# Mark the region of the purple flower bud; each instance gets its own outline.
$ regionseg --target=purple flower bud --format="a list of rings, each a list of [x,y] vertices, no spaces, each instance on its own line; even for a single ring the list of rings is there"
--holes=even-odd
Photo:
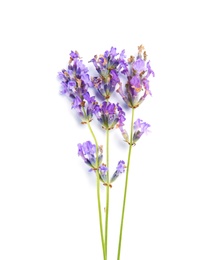
[[[139,75],[143,70],[144,72],[145,66],[145,62],[141,59],[137,59],[133,64],[133,68]]]
[[[120,80],[116,71],[117,70],[111,70],[110,73],[112,86],[113,84],[115,86],[118,82],[119,84]]]
[[[71,80],[68,82],[68,89],[73,91],[74,92],[75,92],[75,88],[77,83],[75,82],[77,81]]]
[[[121,174],[124,172],[125,172],[125,162],[122,160],[121,159],[118,163],[118,165],[117,165],[115,173],[113,174],[111,178],[110,183],[114,182],[119,176]]]
[[[84,154],[87,155],[93,155],[96,151],[96,146],[89,141],[86,142],[82,144],[84,145],[82,146]]]
[[[138,119],[134,122],[134,130],[133,139],[133,143],[136,143],[145,132],[146,134],[150,131],[149,130],[150,125],[145,122],[142,121],[144,120]]]
[[[117,102],[117,107],[119,120],[118,123],[119,123],[119,127],[124,126],[124,121],[126,120],[125,115],[125,113],[121,107],[121,105],[120,107],[118,103]]]
[[[125,51],[126,50],[122,50],[122,53],[121,51],[119,59],[120,61],[125,59],[126,58]]]
[[[75,96],[77,97],[74,97],[72,105],[73,106],[71,107],[75,109],[80,107],[81,103],[81,98],[79,96]]]
[[[102,175],[106,175],[106,174],[108,170],[108,169],[103,163],[99,168],[100,171]]]
[[[100,180],[105,183],[107,179],[107,173],[108,169],[103,163],[99,168],[99,172]]]
[[[63,95],[67,93],[68,85],[64,82],[62,82],[61,85],[61,89],[60,94],[61,94]]]
[[[118,55],[118,53],[116,53],[116,48],[112,47],[111,48],[110,53],[111,57],[114,57]]]
[[[120,174],[124,172],[125,170],[125,162],[122,160],[121,159],[118,163],[116,170],[117,174]]]
[[[61,82],[62,81],[66,80],[66,78],[64,74],[65,73],[59,72],[58,73],[58,78]]]
[[[153,77],[155,77],[155,75],[154,70],[153,72],[150,65],[150,61],[148,61],[147,64],[147,72],[148,70],[146,77],[148,77],[152,74]]]
[[[72,59],[75,59],[79,57],[78,53],[76,52],[71,51],[70,56]]]
[[[141,78],[140,80],[139,76],[133,76],[135,77],[131,78],[130,82],[132,86],[131,86],[134,90],[134,91],[133,95],[137,96],[138,92],[141,91],[142,88],[141,83]]]
[[[99,169],[98,173],[99,173],[100,180],[104,183],[106,183],[107,175],[108,168],[107,168],[105,164],[101,164],[98,169]],[[89,172],[93,172],[97,173],[97,169],[93,168],[91,168],[90,167]]]

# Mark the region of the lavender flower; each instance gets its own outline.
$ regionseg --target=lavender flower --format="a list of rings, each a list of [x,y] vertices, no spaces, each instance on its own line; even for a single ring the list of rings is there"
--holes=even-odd
[[[99,171],[100,179],[103,183],[106,183],[107,175],[108,168],[107,168],[105,164],[103,164],[99,167]]]
[[[144,49],[142,45],[138,47],[138,54],[136,58],[136,60],[132,55],[128,60],[128,62],[130,67],[129,71],[127,75],[127,83],[125,84],[125,88],[123,91],[121,83],[117,91],[121,96],[125,102],[129,107],[134,108],[138,107],[145,99],[148,94],[152,95],[151,94],[151,92],[149,88],[149,81],[148,79],[151,74],[154,76],[154,72],[152,71],[149,62],[149,60],[146,64],[147,55],[145,51],[144,52],[142,57],[142,53]],[[140,92],[141,92],[144,91],[143,95],[140,96]]]
[[[79,142],[78,147],[78,155],[81,156],[84,161],[87,165],[91,167],[92,170],[96,170],[98,169],[98,165],[101,165],[103,157],[103,152],[102,147],[99,147],[98,156],[98,163],[96,160],[96,146],[89,141],[82,143],[81,145]]]
[[[121,127],[124,125],[124,121],[126,120],[124,111],[122,109],[119,105],[120,104],[116,104],[104,101],[101,106],[96,106],[94,112],[98,120],[101,124],[104,129],[108,129],[109,130],[113,129],[115,125]]]
[[[105,183],[107,178],[107,173],[108,169],[105,164],[101,164],[102,162],[103,157],[102,152],[103,154],[102,146],[99,147],[98,159],[98,163],[97,164],[96,155],[96,146],[89,141],[86,142],[82,144],[79,143],[78,146],[78,155],[82,157],[85,163],[89,166],[90,166],[90,170],[88,171],[95,171],[95,173],[98,169],[98,172],[100,179],[103,183]]]
[[[94,112],[98,105],[98,104],[94,96],[90,96],[89,92],[85,92],[82,97],[82,99],[78,96],[77,96],[73,98],[72,107],[73,108],[77,110],[79,115],[81,119],[81,123],[84,124],[85,124],[92,121],[92,119]]]
[[[111,178],[110,183],[114,182],[119,176],[121,174],[125,171],[125,162],[122,160],[121,159],[118,163],[115,173],[113,174]]]
[[[93,78],[92,81],[93,85],[104,98],[105,99],[109,99],[111,95],[114,91],[117,84],[120,83],[119,74],[120,73],[126,75],[128,72],[128,65],[125,60],[125,50],[123,50],[120,54],[120,55],[116,52],[116,48],[112,47],[110,51],[105,51],[104,55],[100,55],[98,59],[97,55],[96,54],[92,60],[90,60],[94,65],[96,69],[99,74],[99,76]]]
[[[58,76],[61,82],[61,94],[67,95],[72,101],[72,108],[76,109],[82,120],[82,123],[86,123],[92,121],[93,112],[94,108],[97,103],[94,97],[90,97],[88,89],[92,84],[90,78],[88,74],[88,70],[80,59],[78,52],[71,51],[70,56],[69,64],[68,66],[68,70],[63,69],[62,72],[58,72]]]
[[[133,143],[136,143],[144,133],[148,133],[149,131],[149,129],[150,125],[142,120],[141,119],[137,119],[134,123],[134,130],[133,139]]]
[[[70,58],[67,70],[63,69],[62,71],[58,73],[58,77],[61,82],[61,94],[66,94],[70,97],[73,98],[78,95],[81,99],[82,96],[92,84],[90,80],[90,78],[88,74],[88,68],[84,65],[82,60],[81,60],[77,51],[75,52],[71,51],[70,56]]]

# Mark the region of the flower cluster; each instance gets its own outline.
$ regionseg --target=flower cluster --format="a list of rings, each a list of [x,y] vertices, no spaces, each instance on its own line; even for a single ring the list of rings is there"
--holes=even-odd
[[[126,120],[124,111],[122,109],[119,105],[120,104],[116,104],[104,101],[99,107],[99,105],[95,107],[95,114],[98,120],[101,124],[104,129],[108,129],[109,130],[113,129],[115,125],[119,126],[123,126],[124,125],[124,121]]]
[[[129,67],[130,67],[127,76],[127,83],[125,84],[125,88],[123,89],[121,84],[117,91],[120,94],[124,101],[129,107],[134,108],[138,107],[145,99],[147,95],[152,93],[151,92],[149,86],[149,81],[148,79],[151,74],[154,76],[154,73],[151,68],[150,65],[149,61],[147,62],[146,63],[147,55],[145,51],[143,52],[144,48],[142,45],[138,47],[138,54],[136,58],[132,56],[128,59]],[[140,93],[143,89],[144,92],[141,96]]]
[[[92,120],[93,114],[94,114],[96,109],[98,105],[98,103],[95,98],[94,96],[90,96],[89,92],[85,92],[82,96],[82,98],[81,98],[78,96],[77,96],[73,98],[72,107],[73,108],[77,110],[79,115],[81,119],[82,124],[93,121]]]
[[[103,151],[102,146],[99,146],[98,153],[97,155],[96,150],[96,145],[93,144],[89,141],[87,141],[82,144],[80,142],[78,145],[78,155],[81,156],[85,163],[90,167],[90,171],[95,171],[99,170],[99,174],[102,180],[105,180],[107,170],[108,170],[105,164],[102,164],[103,155]]]
[[[92,86],[88,72],[88,68],[84,65],[82,60],[80,58],[78,52],[71,51],[70,56],[69,64],[67,70],[63,69],[62,71],[57,74],[61,82],[61,94],[67,95],[72,101],[72,108],[76,109],[81,117],[82,123],[86,123],[92,120],[93,113],[95,106],[97,103],[94,96],[91,97],[87,89]]]
[[[107,169],[106,164],[102,163],[103,157],[103,151],[102,146],[99,146],[98,153],[98,155],[96,151],[96,145],[93,144],[89,141],[87,141],[82,144],[80,142],[78,145],[78,156],[81,156],[85,163],[90,167],[90,171],[99,171],[100,180],[107,185],[106,181],[108,168]],[[125,163],[122,159],[121,161],[119,161],[115,172],[112,176],[109,185],[116,180],[119,175],[125,171]]]
[[[102,147],[99,147],[99,150],[97,156],[98,160],[96,160],[96,145],[93,144],[89,141],[87,141],[82,144],[80,142],[78,145],[78,155],[81,156],[85,163],[89,166],[94,170],[97,170],[99,166],[100,165],[101,165],[103,157],[103,152]]]
[[[58,73],[58,76],[61,81],[61,94],[66,94],[73,98],[78,95],[81,99],[83,97],[82,96],[88,89],[92,84],[88,73],[88,68],[84,65],[82,60],[81,60],[77,51],[75,52],[71,51],[70,56],[69,64],[67,70],[63,69],[62,71]]]
[[[94,86],[104,99],[109,99],[111,95],[114,91],[117,84],[120,83],[119,75],[120,73],[126,75],[127,75],[128,71],[128,65],[126,61],[125,60],[126,56],[125,55],[125,50],[124,50],[120,53],[121,54],[117,53],[116,48],[112,47],[110,51],[105,51],[104,55],[100,55],[99,58],[96,54],[94,57],[91,61],[94,65],[99,75],[97,77],[93,77],[92,82]]]

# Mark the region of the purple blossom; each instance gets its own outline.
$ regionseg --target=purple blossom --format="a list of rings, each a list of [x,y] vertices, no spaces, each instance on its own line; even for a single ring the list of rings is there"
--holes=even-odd
[[[96,146],[89,141],[82,143],[81,145],[79,142],[78,147],[78,156],[81,156],[85,163],[91,167],[91,169],[96,170],[99,164],[100,165],[102,163],[102,159],[103,157],[102,152],[102,148],[98,149],[98,163],[96,160]]]
[[[102,175],[106,175],[106,174],[108,170],[108,169],[105,164],[102,164],[99,168],[99,169],[102,174]]]
[[[79,57],[79,55],[77,51],[75,52],[71,51],[70,56],[71,59],[75,59]]]
[[[58,73],[58,77],[61,82],[61,94],[67,95],[68,97],[72,98],[75,96],[79,96],[82,100],[82,95],[87,91],[90,86],[92,86],[92,83],[89,76],[88,72],[88,68],[84,65],[82,60],[80,58],[78,53],[76,52],[71,51],[70,56],[70,58],[67,70],[63,69],[62,71]]]
[[[119,160],[116,170],[116,172],[119,174],[123,173],[125,170],[125,163],[122,159],[120,162]]]
[[[124,172],[125,172],[125,166],[126,168],[125,163],[123,160],[121,160],[117,163],[119,164],[117,165],[115,173],[113,174],[111,178],[110,183],[114,182],[119,176],[121,174]]]
[[[58,78],[61,82],[62,81],[66,80],[66,78],[63,72],[58,72]]]
[[[128,68],[128,65],[125,60],[125,50],[122,51],[120,55],[117,53],[116,48],[112,47],[111,47],[110,51],[106,51],[105,50],[104,55],[100,55],[99,58],[95,55],[93,59],[89,61],[94,64],[94,65],[99,75],[93,78],[92,81],[93,85],[104,99],[109,99],[111,95],[114,91],[117,84],[120,83],[119,75],[120,73],[126,75],[128,71],[127,66]]]
[[[98,161],[97,163],[96,149],[96,145],[93,144],[89,141],[82,143],[81,145],[79,142],[78,147],[78,155],[81,156],[85,163],[90,167],[89,171],[91,172],[93,171],[99,174],[100,179],[104,184],[106,181],[107,177],[107,173],[108,169],[105,164],[102,164],[103,154],[102,146],[99,146],[98,153]]]
[[[101,124],[104,129],[108,129],[109,130],[114,128],[116,124],[119,127],[124,125],[124,121],[126,120],[124,111],[122,109],[119,105],[120,104],[116,104],[104,101],[101,106],[96,106],[94,112],[96,117]]]
[[[120,80],[116,71],[117,70],[112,70],[110,71],[111,79],[111,84],[115,86],[116,86],[116,83],[117,85],[120,81]]]
[[[142,90],[141,80],[139,76],[135,75],[137,76],[133,76],[130,81],[131,87],[133,90],[134,88],[134,91],[138,93],[138,92]]]
[[[133,139],[133,143],[136,143],[145,132],[146,134],[150,131],[149,130],[150,125],[142,120],[141,119],[137,119],[134,123],[134,130]]]
[[[124,87],[120,84],[119,89],[118,87],[117,91],[120,95],[124,101],[129,107],[134,108],[138,107],[145,99],[149,93],[151,96],[151,92],[149,88],[149,81],[148,79],[150,75],[154,76],[154,72],[152,70],[150,66],[149,61],[146,63],[146,56],[147,58],[146,52],[142,53],[142,52],[144,48],[143,46],[139,46],[139,51],[137,56],[136,59],[132,56],[128,59],[129,65],[129,69],[127,75],[127,81]],[[143,95],[142,93],[143,90]]]
[[[109,57],[114,57],[118,55],[117,51],[116,53],[116,48],[112,47],[111,48],[110,52],[108,52],[109,53],[108,57],[111,56]],[[107,51],[105,52],[106,54],[107,52]]]
[[[77,110],[82,122],[82,124],[85,124],[91,121],[94,113],[97,108],[97,102],[94,96],[90,96],[89,92],[85,92],[82,96],[82,98],[78,97],[80,96],[75,96],[73,97],[72,108],[76,109]]]
[[[119,127],[123,127],[124,125],[124,121],[126,120],[125,115],[125,113],[120,105],[117,103],[118,117],[119,118],[118,125]]]
[[[100,177],[101,181],[105,183],[107,178],[107,173],[108,169],[105,164],[102,164],[99,168]]]
[[[147,134],[149,131],[150,124],[146,123],[142,121],[144,120],[138,119],[134,122],[133,129],[133,133],[134,131],[133,137],[132,144],[134,144],[139,140],[141,136],[145,133]],[[129,136],[126,130],[121,125],[120,129],[125,142],[126,142],[130,145]]]
[[[119,59],[121,62],[121,60],[125,60],[126,56],[125,54],[125,50],[122,50],[122,53],[121,51]]]
[[[82,100],[81,99],[79,96],[75,96],[73,99],[72,106],[72,108],[77,109],[81,110],[80,109]]]
[[[139,74],[144,71],[145,67],[145,62],[141,59],[137,59],[133,64],[132,68]]]

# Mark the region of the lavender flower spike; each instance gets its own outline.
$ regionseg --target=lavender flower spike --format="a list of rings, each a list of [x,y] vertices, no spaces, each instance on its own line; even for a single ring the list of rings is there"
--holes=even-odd
[[[129,107],[134,108],[138,107],[145,99],[148,94],[152,95],[151,94],[151,92],[149,88],[149,81],[148,79],[151,74],[154,76],[154,72],[152,71],[149,62],[149,60],[146,64],[147,55],[145,51],[143,52],[144,48],[142,45],[138,47],[138,54],[136,58],[132,56],[128,59],[129,67],[129,71],[127,75],[127,81],[123,90],[122,85],[121,83],[120,86],[117,90],[117,91],[121,96],[124,101]],[[141,92],[142,94],[142,90],[144,91],[143,95],[140,95]]]
[[[125,167],[125,162],[122,160],[121,159],[118,163],[117,167],[115,172],[111,178],[110,183],[114,182],[119,176],[121,174],[125,171],[126,165]]]
[[[67,70],[63,69],[62,71],[57,74],[61,82],[61,93],[68,96],[72,103],[72,108],[77,110],[80,117],[81,117],[82,123],[86,123],[92,121],[93,111],[96,103],[95,98],[90,96],[88,89],[92,84],[88,72],[88,68],[84,65],[82,60],[81,60],[77,51],[75,52],[71,51],[70,58]]]
[[[149,129],[150,125],[142,120],[141,119],[137,119],[134,123],[134,128],[133,141],[134,145],[140,138],[144,133],[148,133],[149,131]]]
[[[114,91],[117,84],[120,83],[119,75],[120,73],[126,75],[128,71],[128,65],[126,61],[125,60],[125,50],[123,50],[120,54],[120,55],[116,52],[116,48],[111,47],[111,51],[105,51],[104,55],[100,55],[98,58],[96,54],[94,57],[91,61],[94,65],[99,75],[100,76],[93,77],[92,82],[94,86],[98,91],[104,99],[109,99],[111,95]]]
[[[90,78],[88,74],[88,68],[84,65],[82,60],[81,60],[77,51],[75,52],[71,51],[70,56],[70,58],[67,70],[63,69],[62,71],[58,73],[58,77],[61,82],[61,94],[65,94],[69,96],[72,100],[75,96],[79,96],[81,98],[82,96],[92,84],[90,80]]]
[[[123,122],[126,120],[124,111],[122,109],[119,105],[120,104],[116,104],[104,101],[101,106],[97,105],[94,111],[96,117],[101,124],[104,129],[112,130],[115,126],[116,125],[120,127],[121,127],[125,124]]]
[[[81,119],[81,123],[84,124],[85,124],[92,121],[93,114],[95,113],[95,109],[97,108],[98,104],[94,96],[91,97],[89,93],[90,92],[85,92],[81,98],[78,96],[74,97],[72,105],[72,108],[76,109]]]
[[[97,164],[96,157],[96,146],[89,141],[82,143],[81,145],[79,142],[78,147],[78,155],[81,156],[85,163],[90,166],[92,170],[97,170],[97,165],[99,165],[102,163],[103,155],[102,147],[99,147],[98,162]]]

